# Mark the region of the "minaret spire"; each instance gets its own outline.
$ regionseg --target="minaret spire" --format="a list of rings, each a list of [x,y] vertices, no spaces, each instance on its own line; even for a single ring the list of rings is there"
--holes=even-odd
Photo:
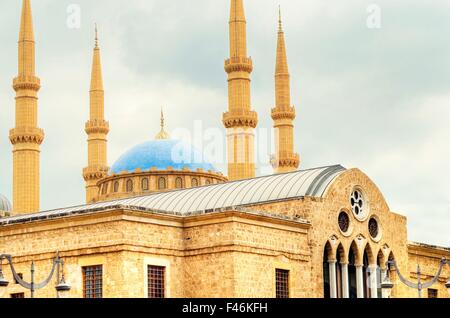
[[[283,32],[282,18],[281,9],[281,5],[279,5],[279,22],[278,20],[279,24],[279,32]]]
[[[98,195],[99,190],[97,185],[98,181],[107,176],[109,169],[107,165],[107,136],[109,132],[109,123],[105,120],[104,111],[104,93],[102,71],[97,25],[95,23],[95,43],[93,55],[90,90],[90,117],[85,126],[85,130],[88,136],[88,166],[83,169],[83,176],[86,182],[86,201],[89,203],[95,201]]]
[[[16,103],[15,128],[10,131],[10,140],[13,146],[13,213],[18,214],[36,212],[40,210],[40,146],[44,139],[44,131],[38,128],[38,99],[37,94],[40,89],[40,79],[36,76],[35,63],[35,43],[31,5],[29,0],[23,0],[22,7],[18,48],[18,75],[13,81],[13,87],[16,92]]]
[[[98,48],[99,46],[98,31],[97,23],[95,23],[95,48]]]
[[[294,153],[294,129],[293,122],[296,116],[295,109],[291,104],[290,78],[287,57],[285,39],[282,23],[281,14],[281,7],[279,10],[279,22],[276,65],[275,76],[275,93],[276,105],[272,112],[276,137],[276,154],[272,159],[272,163],[275,173],[289,172],[295,170],[299,167],[300,159],[298,154]]]
[[[223,123],[227,130],[228,170],[228,176],[230,180],[237,180],[255,177],[254,138],[254,130],[258,123],[257,113],[252,110],[251,106],[250,83],[250,75],[253,70],[253,64],[251,58],[247,56],[247,46],[246,23],[243,0],[231,0],[230,18],[229,25],[230,51],[230,58],[225,61],[225,70],[228,75],[229,97],[229,109],[223,116]]]

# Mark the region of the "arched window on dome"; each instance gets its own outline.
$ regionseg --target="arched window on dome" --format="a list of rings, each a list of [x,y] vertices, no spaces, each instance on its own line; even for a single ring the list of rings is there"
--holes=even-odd
[[[149,182],[148,178],[143,178],[141,182],[141,187],[143,191],[148,191],[149,189]]]
[[[103,195],[107,194],[108,188],[108,183],[104,183],[106,184],[103,184],[102,189],[102,195]]]
[[[191,182],[191,186],[194,187],[198,187],[199,185],[198,179],[196,178],[192,178]]]
[[[130,179],[128,179],[126,183],[126,191],[129,192],[133,192],[133,186],[134,188],[133,181]]]
[[[115,194],[116,193],[119,191],[119,181],[115,181],[113,186],[113,190]]]
[[[158,181],[158,189],[163,190],[167,188],[167,185],[166,178],[162,177],[160,177]]]
[[[181,177],[177,177],[175,183],[176,188],[178,189],[182,189],[183,187],[183,179]]]

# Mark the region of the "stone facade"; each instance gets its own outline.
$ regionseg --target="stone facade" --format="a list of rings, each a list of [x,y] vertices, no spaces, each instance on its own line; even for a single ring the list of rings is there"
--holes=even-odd
[[[275,297],[275,269],[289,270],[289,297],[324,297],[324,253],[342,263],[348,263],[350,250],[354,251],[356,264],[362,264],[365,254],[369,263],[383,269],[386,261],[392,254],[398,264],[401,272],[414,280],[413,272],[417,262],[421,264],[424,275],[435,275],[441,257],[450,257],[450,250],[407,242],[406,218],[391,211],[375,184],[359,170],[353,169],[342,174],[328,186],[323,199],[308,197],[278,202],[264,202],[241,209],[207,213],[196,213],[184,216],[124,209],[113,209],[45,220],[0,225],[0,250],[12,254],[18,270],[28,281],[30,261],[35,261],[39,281],[50,271],[52,258],[58,250],[65,262],[66,279],[72,286],[70,297],[83,297],[82,266],[103,265],[103,297],[147,297],[147,265],[165,266],[166,270],[166,283],[165,288],[167,297],[249,297],[268,298]],[[369,205],[369,211],[363,220],[358,219],[353,215],[349,197],[355,186],[360,189]],[[404,286],[392,275],[395,285],[392,297],[418,297],[414,291]],[[338,225],[338,216],[340,211],[347,211],[351,217],[349,231],[343,234]],[[373,216],[377,217],[381,234],[374,240],[369,232],[367,221]],[[443,284],[450,273],[447,267],[435,287],[439,297],[448,297]],[[48,287],[36,293],[36,297],[55,297],[55,286],[52,282]],[[23,288],[11,283],[4,298],[14,293],[24,292]],[[11,272],[4,265],[4,272],[8,280],[12,282]]]

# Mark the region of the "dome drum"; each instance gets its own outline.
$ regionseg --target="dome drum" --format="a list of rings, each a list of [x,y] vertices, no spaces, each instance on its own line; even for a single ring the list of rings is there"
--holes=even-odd
[[[118,174],[114,174],[101,180],[98,184],[99,193],[98,197],[98,201],[104,201],[143,195],[156,192],[161,192],[178,189],[184,189],[197,187],[207,185],[217,184],[226,182],[227,178],[220,173],[198,169],[193,171],[187,167],[182,170],[174,170],[171,166],[166,170],[158,170],[155,166],[146,171],[138,169],[131,173],[124,171]]]

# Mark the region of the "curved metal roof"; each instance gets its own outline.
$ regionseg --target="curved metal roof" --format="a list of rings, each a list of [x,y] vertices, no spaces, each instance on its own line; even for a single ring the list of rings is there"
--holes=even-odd
[[[250,179],[188,189],[151,194],[144,196],[123,199],[32,214],[1,219],[0,224],[7,224],[25,222],[35,220],[59,217],[68,215],[100,211],[115,208],[130,208],[139,210],[181,215],[188,215],[200,212],[210,212],[228,208],[243,207],[268,202],[273,202],[310,196],[315,197],[322,197],[330,183],[347,169],[337,165],[282,174],[278,174]]]

